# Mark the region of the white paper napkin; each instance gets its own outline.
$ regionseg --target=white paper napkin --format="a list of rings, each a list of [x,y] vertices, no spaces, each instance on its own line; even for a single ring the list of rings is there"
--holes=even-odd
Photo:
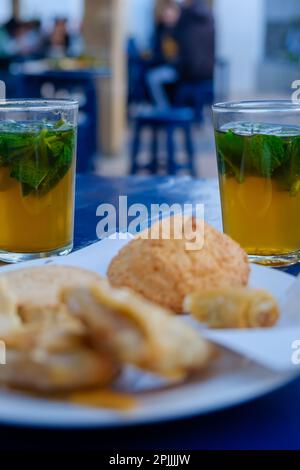
[[[192,320],[195,327],[200,328],[203,335],[207,338],[216,343],[240,354],[271,369],[278,371],[300,371],[300,275],[291,284],[284,294],[278,299],[281,313],[281,317],[278,325],[272,328],[248,330],[211,330],[199,327],[196,321]],[[267,277],[270,272],[270,268],[256,268],[257,276],[254,276],[254,281],[255,287],[260,287],[259,282],[259,278],[262,274]],[[272,288],[276,291],[276,285]],[[271,273],[275,273],[272,269]]]
[[[216,330],[201,330],[206,338],[218,344],[244,356],[260,364],[273,370],[281,372],[288,371],[300,371],[300,328],[278,328],[255,330]],[[299,340],[299,345],[295,342]]]

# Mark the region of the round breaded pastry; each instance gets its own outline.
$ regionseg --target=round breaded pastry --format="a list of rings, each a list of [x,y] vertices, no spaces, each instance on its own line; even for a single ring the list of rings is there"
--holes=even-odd
[[[208,290],[218,288],[247,286],[250,270],[247,254],[234,240],[201,221],[189,217],[187,228],[183,229],[184,225],[181,218],[175,217],[163,221],[154,225],[152,231],[148,230],[125,246],[112,261],[108,270],[108,278],[113,286],[130,288],[152,301],[177,313],[183,313],[183,303],[185,296],[195,291]],[[169,223],[171,226],[170,235],[168,240],[167,233]],[[201,244],[201,237],[204,232],[204,239]]]
[[[14,299],[24,323],[54,321],[59,317],[66,314],[66,308],[60,300],[60,294],[61,290],[78,286],[83,287],[89,286],[102,279],[97,273],[80,268],[71,266],[53,265],[19,269],[0,274],[0,280],[3,279],[8,288],[10,296]]]

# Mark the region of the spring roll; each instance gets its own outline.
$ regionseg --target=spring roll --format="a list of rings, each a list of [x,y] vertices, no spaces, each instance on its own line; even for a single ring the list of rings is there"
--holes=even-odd
[[[239,329],[252,328],[265,328],[274,326],[277,322],[280,316],[278,304],[271,294],[264,290],[245,288],[227,288],[201,292],[196,292],[186,297],[184,304],[185,311],[191,314],[194,318],[212,328],[218,329],[235,328]]]

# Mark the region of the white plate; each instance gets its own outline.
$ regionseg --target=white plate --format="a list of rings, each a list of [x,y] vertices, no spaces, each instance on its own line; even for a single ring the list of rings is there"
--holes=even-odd
[[[133,389],[137,391],[138,403],[137,407],[129,412],[123,413],[99,409],[91,409],[72,405],[68,403],[31,398],[10,392],[0,392],[0,422],[14,425],[27,426],[66,428],[94,428],[117,427],[140,424],[155,423],[204,414],[236,405],[252,400],[275,390],[289,382],[295,377],[295,373],[276,373],[271,371],[230,353],[224,353],[208,374],[200,380],[174,387],[158,387],[153,391],[146,391],[149,378],[146,374],[144,383],[133,383]],[[120,246],[127,242],[116,240],[107,240],[64,258],[56,259],[55,263],[78,265],[91,268],[105,274],[111,256],[119,250]],[[263,267],[252,266],[251,285],[268,289],[278,298],[283,295],[293,282],[294,278],[288,274]],[[40,264],[49,263],[49,260],[36,262],[31,264]],[[16,269],[15,265],[1,269]]]

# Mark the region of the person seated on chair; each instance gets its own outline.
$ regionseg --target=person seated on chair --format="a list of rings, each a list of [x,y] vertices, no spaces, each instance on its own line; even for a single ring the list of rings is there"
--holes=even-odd
[[[178,60],[177,67],[180,80],[191,81],[213,80],[215,57],[215,28],[213,15],[205,0],[182,0],[182,9],[180,17],[176,26],[175,37],[178,47]]]
[[[156,25],[153,43],[153,58],[152,62],[155,66],[147,73],[147,82],[151,97],[155,105],[160,108],[165,108],[170,106],[169,100],[165,89],[165,85],[176,82],[178,78],[177,68],[178,54],[178,46],[175,37],[176,28],[180,15],[180,8],[178,4],[175,0],[166,0],[157,8],[156,15]]]

